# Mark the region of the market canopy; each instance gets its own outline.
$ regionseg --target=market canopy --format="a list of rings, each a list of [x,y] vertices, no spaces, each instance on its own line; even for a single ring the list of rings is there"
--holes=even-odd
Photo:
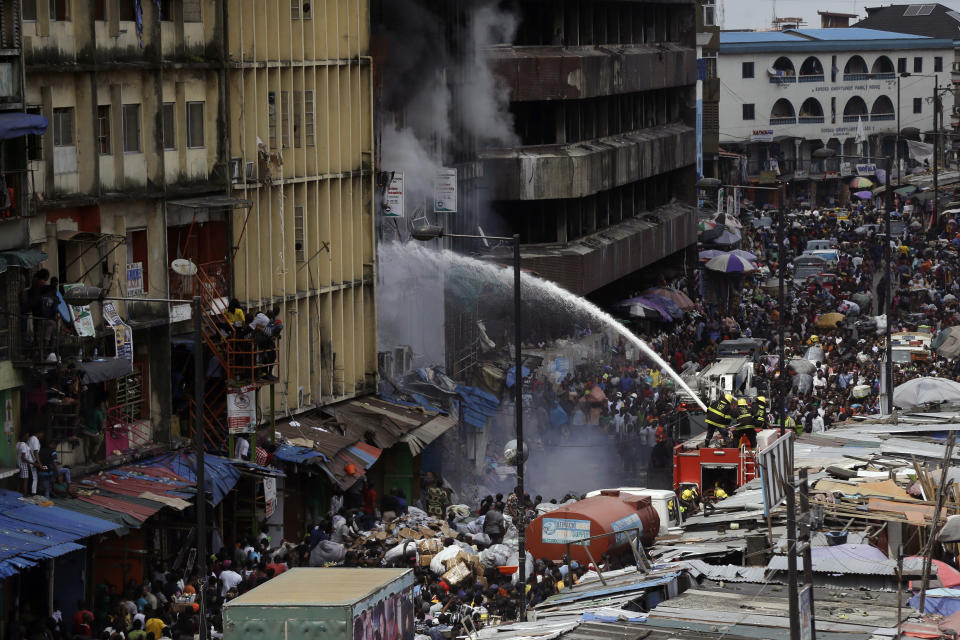
[[[949,402],[960,402],[960,382],[938,377],[918,377],[897,386],[894,390],[893,397],[894,405],[905,409],[930,404],[937,404]]]
[[[747,260],[731,253],[729,253],[710,259],[705,265],[708,270],[724,273],[747,273],[757,270],[752,261]]]

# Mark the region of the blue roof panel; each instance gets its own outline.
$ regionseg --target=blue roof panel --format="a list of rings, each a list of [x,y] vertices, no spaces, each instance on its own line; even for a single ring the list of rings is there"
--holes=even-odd
[[[864,28],[850,27],[848,28],[837,28],[805,29],[791,30],[790,33],[798,33],[809,38],[824,41],[874,40],[931,39],[927,36],[892,32]]]
[[[766,42],[791,42],[801,40],[798,36],[787,32],[773,31],[735,31],[731,32],[720,32],[720,44]]]

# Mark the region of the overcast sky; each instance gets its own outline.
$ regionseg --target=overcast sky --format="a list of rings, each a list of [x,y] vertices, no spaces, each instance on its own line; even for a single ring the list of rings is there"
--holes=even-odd
[[[749,28],[769,28],[776,5],[776,14],[781,17],[802,17],[810,28],[819,28],[820,24],[817,9],[839,12],[856,13],[862,19],[866,14],[864,7],[894,4],[907,4],[914,3],[909,0],[898,2],[883,2],[876,0],[867,3],[862,0],[775,0],[717,0],[723,4],[723,29]],[[940,3],[960,12],[960,0],[940,0]]]

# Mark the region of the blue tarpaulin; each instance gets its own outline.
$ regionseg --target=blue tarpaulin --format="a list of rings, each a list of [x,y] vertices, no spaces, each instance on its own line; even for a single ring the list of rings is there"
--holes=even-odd
[[[204,456],[206,480],[207,484],[206,490],[211,494],[214,507],[220,503],[239,481],[241,474],[240,470],[235,467],[228,458],[208,454]],[[184,451],[162,455],[142,465],[152,467],[160,467],[168,469],[179,476],[192,483],[196,483],[196,461],[193,453]]]
[[[954,589],[928,589],[925,604],[925,613],[932,613],[941,615],[948,617],[960,611],[960,590]],[[919,593],[917,593],[909,600],[909,605],[915,609],[919,609],[920,599]]]
[[[515,376],[516,367],[511,367],[507,373],[505,380],[505,384],[507,388],[511,388],[514,386]],[[530,374],[530,371],[526,366],[521,367],[522,376],[525,380]]]
[[[0,113],[0,140],[6,140],[20,137],[28,134],[39,135],[43,134],[46,130],[48,126],[48,120],[43,116],[38,114],[18,113]]]
[[[495,414],[499,407],[500,401],[498,397],[479,388],[460,385],[456,390],[461,399],[461,419],[468,424],[482,430],[486,425],[488,420]]]
[[[327,458],[320,452],[308,447],[302,447],[285,444],[280,444],[274,453],[274,458],[285,462],[296,463],[304,463],[319,458],[320,461],[327,462]]]
[[[7,490],[0,490],[0,561],[0,578],[10,577],[21,570],[35,565],[40,560],[58,557],[84,547],[75,541],[97,534],[115,530],[119,527],[114,523],[53,506],[45,507],[21,500],[21,494]]]

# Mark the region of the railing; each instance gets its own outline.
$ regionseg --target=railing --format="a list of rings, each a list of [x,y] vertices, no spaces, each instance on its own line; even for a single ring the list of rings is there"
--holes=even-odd
[[[895,113],[881,113],[879,114],[871,114],[870,119],[872,121],[891,121],[896,119]]]
[[[108,408],[106,428],[118,434],[118,437],[127,436],[130,448],[141,446],[152,441],[153,435],[153,430],[150,422],[139,417],[139,408],[142,400],[121,404]],[[109,456],[113,452],[109,451],[105,452]]]
[[[892,80],[896,79],[896,72],[884,72],[882,73],[875,73],[871,74],[872,79],[888,80]]]
[[[645,557],[643,547],[640,541],[643,531],[643,527],[639,526],[577,539],[575,541],[566,543],[566,557],[571,559],[571,545],[582,546],[587,556],[595,569],[602,584],[606,587],[607,583],[599,564],[593,557],[588,544],[584,544],[595,539],[623,535],[627,537],[628,545],[634,557],[638,569],[646,572],[650,572],[651,566]],[[636,538],[632,538],[630,534],[636,532]]]
[[[7,194],[0,193],[0,221],[33,215],[33,209],[28,201],[27,170],[18,171],[8,171],[0,172],[3,182],[3,187],[7,190]]]
[[[799,83],[818,82],[823,82],[825,78],[824,74],[819,74],[805,75],[801,74],[799,77]]]
[[[851,115],[843,115],[843,123],[855,123],[862,118],[865,122],[870,120],[869,114],[855,114]]]
[[[883,80],[892,80],[896,78],[896,73],[892,72],[884,72],[880,73],[843,73],[843,81]]]
[[[63,361],[79,353],[81,347],[80,338],[73,334],[65,333],[60,318],[46,319],[35,317],[31,314],[23,315],[0,311],[0,360],[10,360],[19,365],[32,365],[47,362],[51,352]]]
[[[822,124],[825,120],[825,116],[800,116],[797,121],[801,124]]]
[[[771,125],[781,125],[796,124],[796,116],[790,116],[788,117],[771,117],[769,123]]]
[[[797,76],[769,76],[769,82],[773,84],[778,84],[797,83]]]

